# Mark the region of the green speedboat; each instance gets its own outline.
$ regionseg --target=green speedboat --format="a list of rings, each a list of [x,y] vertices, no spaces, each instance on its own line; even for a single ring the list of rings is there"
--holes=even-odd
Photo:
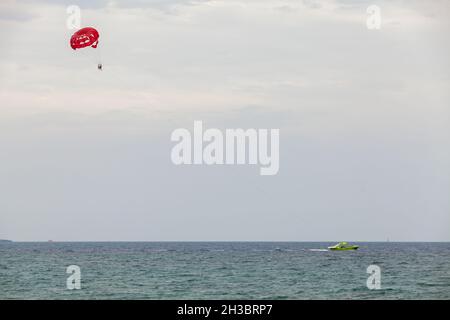
[[[340,251],[347,250],[356,250],[360,247],[357,245],[350,245],[346,242],[339,242],[339,243],[333,246],[328,247],[329,250],[342,250]]]

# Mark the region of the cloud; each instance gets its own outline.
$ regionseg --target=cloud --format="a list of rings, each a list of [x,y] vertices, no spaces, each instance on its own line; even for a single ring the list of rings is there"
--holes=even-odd
[[[37,16],[29,8],[24,5],[20,4],[13,0],[5,0],[0,3],[0,20],[7,21],[19,22],[23,23],[35,19]]]
[[[71,5],[78,5],[82,9],[95,9],[93,10],[111,8],[134,9],[141,9],[150,8],[167,12],[169,12],[179,6],[195,5],[207,2],[210,0],[131,0],[127,1],[113,0],[80,0],[76,1],[70,0],[43,0],[39,1],[27,0],[18,0],[19,3],[32,4],[40,3],[46,5],[62,6],[67,7]]]
[[[0,36],[3,42],[0,52],[0,108],[1,190],[7,200],[1,203],[2,227],[7,225],[14,234],[11,238],[32,239],[25,233],[27,217],[33,214],[46,224],[60,227],[58,232],[71,232],[61,215],[79,213],[84,217],[96,217],[90,232],[79,236],[92,241],[102,229],[101,222],[113,218],[131,228],[158,219],[160,225],[140,229],[139,239],[145,239],[149,232],[162,239],[171,239],[160,229],[171,230],[173,221],[195,221],[187,228],[174,227],[173,235],[208,238],[194,222],[205,221],[206,229],[243,217],[249,221],[261,221],[260,232],[283,238],[288,230],[288,239],[329,237],[319,226],[337,213],[347,215],[356,224],[338,226],[335,237],[367,234],[370,239],[377,239],[382,232],[372,227],[373,216],[391,221],[390,226],[402,239],[448,239],[448,234],[424,230],[419,223],[424,219],[438,231],[448,224],[449,160],[450,47],[446,38],[449,29],[445,2],[398,1],[380,2],[384,21],[381,30],[371,31],[365,27],[367,1],[216,1],[81,1],[83,25],[97,26],[101,35],[98,49],[71,50],[68,41],[73,31],[66,28],[66,6],[74,2],[34,1],[2,2]],[[175,128],[192,126],[193,120],[204,120],[207,127],[230,128],[279,128],[281,133],[281,174],[269,182],[256,179],[252,168],[174,168],[169,161],[170,133]],[[232,235],[235,239],[256,239],[248,224]],[[42,228],[33,230],[34,238],[46,238],[52,230]],[[416,222],[411,230],[404,230],[404,220],[409,217]],[[123,232],[120,239],[134,239],[134,233]],[[231,236],[218,229],[212,229],[223,239]],[[105,67],[101,73],[96,67],[100,59]],[[116,236],[106,230],[102,238]],[[262,198],[260,189],[269,193]],[[234,203],[241,204],[237,212]]]

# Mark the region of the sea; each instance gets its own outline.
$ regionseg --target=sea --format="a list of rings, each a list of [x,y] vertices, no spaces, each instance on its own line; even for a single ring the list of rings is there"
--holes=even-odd
[[[357,243],[360,247],[357,251],[328,251],[327,247],[335,243],[325,242],[10,242],[1,242],[0,247],[0,299],[450,299],[450,243],[389,242]],[[79,289],[69,286],[74,283],[79,283]],[[69,266],[76,266],[77,271],[73,271]]]

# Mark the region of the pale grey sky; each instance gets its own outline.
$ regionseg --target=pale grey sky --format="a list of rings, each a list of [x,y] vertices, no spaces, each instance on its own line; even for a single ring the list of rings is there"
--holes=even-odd
[[[348,240],[450,241],[450,43],[450,3],[446,1],[258,1],[231,0],[221,1],[7,1],[0,2],[0,238],[22,240]],[[230,128],[280,128],[280,170],[277,176],[260,176],[258,166],[174,166],[170,159],[172,130],[182,127],[192,130],[193,120],[202,120],[205,127]],[[79,4],[83,26],[95,26],[101,33],[98,49],[71,50],[68,42],[73,31],[66,28],[67,5]],[[381,30],[366,29],[367,7],[373,3],[381,8]],[[99,55],[105,67],[102,72],[95,69]]]

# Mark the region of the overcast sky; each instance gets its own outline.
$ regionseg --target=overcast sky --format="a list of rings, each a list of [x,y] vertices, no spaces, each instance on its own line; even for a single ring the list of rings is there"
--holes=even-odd
[[[0,238],[26,241],[39,240],[271,240],[432,241],[450,241],[450,40],[450,1],[321,1],[307,0],[139,1],[5,1],[0,2]],[[172,130],[182,127],[192,130],[194,120],[202,120],[205,128],[280,128],[280,169],[277,176],[260,176],[258,166],[174,166],[170,159]],[[67,6],[74,4],[81,6],[81,26],[95,26],[100,32],[99,48],[73,51],[68,44],[73,30],[66,29]],[[367,8],[371,3],[381,7],[381,30],[366,29]],[[103,72],[96,69],[98,58],[103,62]]]

